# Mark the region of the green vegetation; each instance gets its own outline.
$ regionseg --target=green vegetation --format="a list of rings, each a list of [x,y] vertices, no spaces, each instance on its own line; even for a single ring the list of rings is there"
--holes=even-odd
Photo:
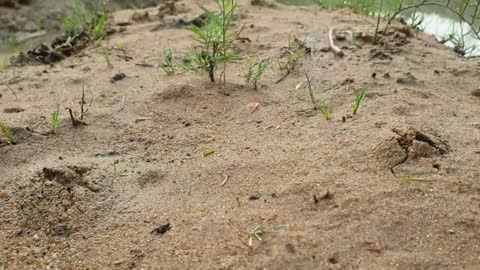
[[[110,63],[111,50],[108,46],[103,49],[101,54],[102,56],[105,60],[107,64],[108,68],[113,68],[113,66],[111,62]]]
[[[259,80],[263,77],[267,70],[270,65],[269,61],[267,60],[259,60],[255,58],[249,63],[249,65],[248,70],[246,76],[246,80],[248,84],[252,84],[253,85],[255,90],[259,90],[257,85]]]
[[[216,4],[220,11],[218,15],[204,7],[201,7],[208,19],[204,20],[204,26],[200,27],[193,25],[189,27],[194,35],[194,39],[201,45],[193,53],[192,57],[193,67],[196,71],[208,72],[211,82],[215,82],[215,72],[220,62],[223,63],[223,81],[226,87],[226,63],[234,61],[239,58],[239,52],[233,43],[239,35],[240,31],[232,30],[232,22],[238,8],[237,0],[215,0]]]
[[[368,87],[363,87],[356,95],[355,102],[352,104],[353,114],[356,114],[358,110],[359,110],[368,91]]]
[[[162,51],[161,59],[159,65],[159,66],[166,74],[171,75],[175,73],[175,70],[173,60],[173,49],[169,48],[167,48]]]
[[[57,106],[57,110],[52,113],[51,126],[51,133],[54,134],[55,134],[56,130],[58,127],[60,122],[59,115],[59,106]]]
[[[7,126],[6,126],[2,123],[0,123],[0,129],[4,135],[11,144],[16,144],[16,139],[13,134],[8,128]]]
[[[106,34],[106,30],[105,26],[107,19],[107,15],[106,0],[96,0],[92,5],[88,6],[77,0],[72,0],[71,4],[73,8],[73,12],[70,16],[61,18],[63,28],[69,37],[76,38],[82,33],[86,33],[88,36],[91,42],[95,42],[104,38]]]
[[[325,102],[319,99],[315,96],[315,86],[313,83],[312,79],[309,77],[307,72],[305,72],[305,76],[306,80],[305,83],[301,83],[296,87],[301,89],[304,85],[308,93],[308,97],[309,97],[313,107],[312,109],[304,110],[299,110],[298,112],[303,114],[307,116],[312,116],[315,114],[312,112],[321,112],[325,120],[329,120],[330,118],[330,112]]]
[[[280,70],[286,70],[286,74],[276,82],[278,84],[288,76],[291,72],[297,68],[299,64],[301,59],[303,59],[308,51],[304,43],[299,40],[295,37],[289,37],[288,42],[283,60],[280,60],[279,64]]]

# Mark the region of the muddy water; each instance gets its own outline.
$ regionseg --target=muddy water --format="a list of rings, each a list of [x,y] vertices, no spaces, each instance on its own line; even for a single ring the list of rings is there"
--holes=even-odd
[[[439,40],[446,40],[449,36],[454,36],[457,41],[449,41],[445,43],[448,46],[453,48],[460,41],[464,43],[464,47],[467,52],[467,56],[480,56],[480,41],[474,34],[469,31],[470,27],[465,23],[461,23],[458,17],[450,11],[438,6],[425,6],[415,12],[411,10],[402,14],[402,16],[408,23],[417,22],[421,22],[418,27],[421,31],[434,36]],[[332,8],[341,6],[344,1],[334,0],[277,0],[278,2],[290,5],[311,5],[320,4],[325,7],[330,7]],[[394,0],[386,0],[384,3],[384,11],[394,10],[396,6],[393,2],[399,2]],[[422,0],[411,0],[409,1],[405,1],[405,6],[422,2]],[[452,1],[452,6],[457,5],[461,0]],[[379,1],[372,0],[374,6],[378,6]],[[366,11],[369,12],[376,12],[374,11]],[[363,2],[359,0],[358,3]],[[471,11],[473,13],[473,6]],[[442,3],[442,1],[437,2]]]

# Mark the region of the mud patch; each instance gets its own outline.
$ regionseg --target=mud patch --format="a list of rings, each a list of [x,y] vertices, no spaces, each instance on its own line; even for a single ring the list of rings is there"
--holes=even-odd
[[[430,173],[432,168],[436,169],[434,160],[432,159],[435,157],[446,155],[450,149],[446,142],[435,136],[411,128],[407,130],[399,129],[394,129],[393,131],[397,136],[381,143],[375,147],[376,155],[379,161],[388,168],[390,168],[393,175],[397,176],[397,167],[402,166],[412,167],[419,166],[427,166]],[[425,163],[425,160],[419,160],[421,159],[425,159],[430,160]]]

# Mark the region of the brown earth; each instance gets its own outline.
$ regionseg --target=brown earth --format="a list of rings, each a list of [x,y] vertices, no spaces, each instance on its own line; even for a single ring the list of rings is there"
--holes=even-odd
[[[480,101],[478,94],[479,60],[461,58],[426,35],[420,34],[410,37],[400,32],[392,33],[380,47],[358,41],[357,47],[347,41],[336,41],[344,49],[345,57],[339,58],[320,49],[327,44],[328,27],[372,34],[374,20],[343,10],[330,12],[315,8],[259,7],[242,2],[241,18],[236,24],[246,26],[242,35],[252,41],[238,44],[245,56],[279,58],[291,34],[316,46],[300,68],[280,83],[274,84],[284,73],[274,63],[256,92],[243,82],[248,57],[235,64],[228,64],[229,97],[221,93],[221,86],[191,72],[168,76],[157,68],[135,65],[139,63],[156,64],[163,48],[174,47],[178,58],[195,45],[188,30],[171,26],[152,32],[159,24],[158,19],[133,22],[123,33],[112,35],[109,45],[124,43],[130,62],[118,51],[112,57],[113,69],[108,68],[100,53],[102,48],[90,48],[53,66],[11,67],[1,72],[0,121],[6,123],[16,134],[19,144],[0,147],[0,269],[480,269],[480,263]],[[48,134],[50,117],[57,105],[78,111],[83,82],[86,89],[86,101],[94,100],[84,120],[88,126],[72,127],[67,113],[62,109],[60,128],[55,135]],[[306,91],[295,86],[304,79],[304,72],[314,79],[318,98],[329,101],[332,119],[326,122],[321,114],[301,115],[296,111],[311,107]],[[350,115],[356,90],[367,84],[370,90],[358,114]],[[192,5],[192,12],[163,19],[193,18],[198,10]],[[123,11],[115,15],[115,23],[129,18],[133,12]],[[113,83],[109,80],[118,72],[128,77]],[[261,104],[252,112],[246,105],[253,102]],[[251,236],[256,228],[264,233],[258,238]],[[214,154],[203,157],[207,150],[215,150]],[[158,226],[171,224],[171,230]]]

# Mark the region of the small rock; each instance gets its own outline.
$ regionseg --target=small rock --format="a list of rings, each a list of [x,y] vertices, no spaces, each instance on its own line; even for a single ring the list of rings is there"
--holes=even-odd
[[[5,191],[0,191],[0,200],[7,200],[9,198],[9,194]]]
[[[114,75],[110,81],[113,83],[117,81],[119,81],[127,77],[124,73],[118,73]]]
[[[258,192],[254,192],[249,196],[249,200],[259,200],[260,198],[260,194],[256,193]]]
[[[170,223],[164,224],[162,224],[158,227],[151,231],[152,234],[161,235],[165,234],[168,231],[172,228],[171,224]]]
[[[479,89],[473,90],[471,93],[471,95],[475,97],[480,98],[480,87]]]

